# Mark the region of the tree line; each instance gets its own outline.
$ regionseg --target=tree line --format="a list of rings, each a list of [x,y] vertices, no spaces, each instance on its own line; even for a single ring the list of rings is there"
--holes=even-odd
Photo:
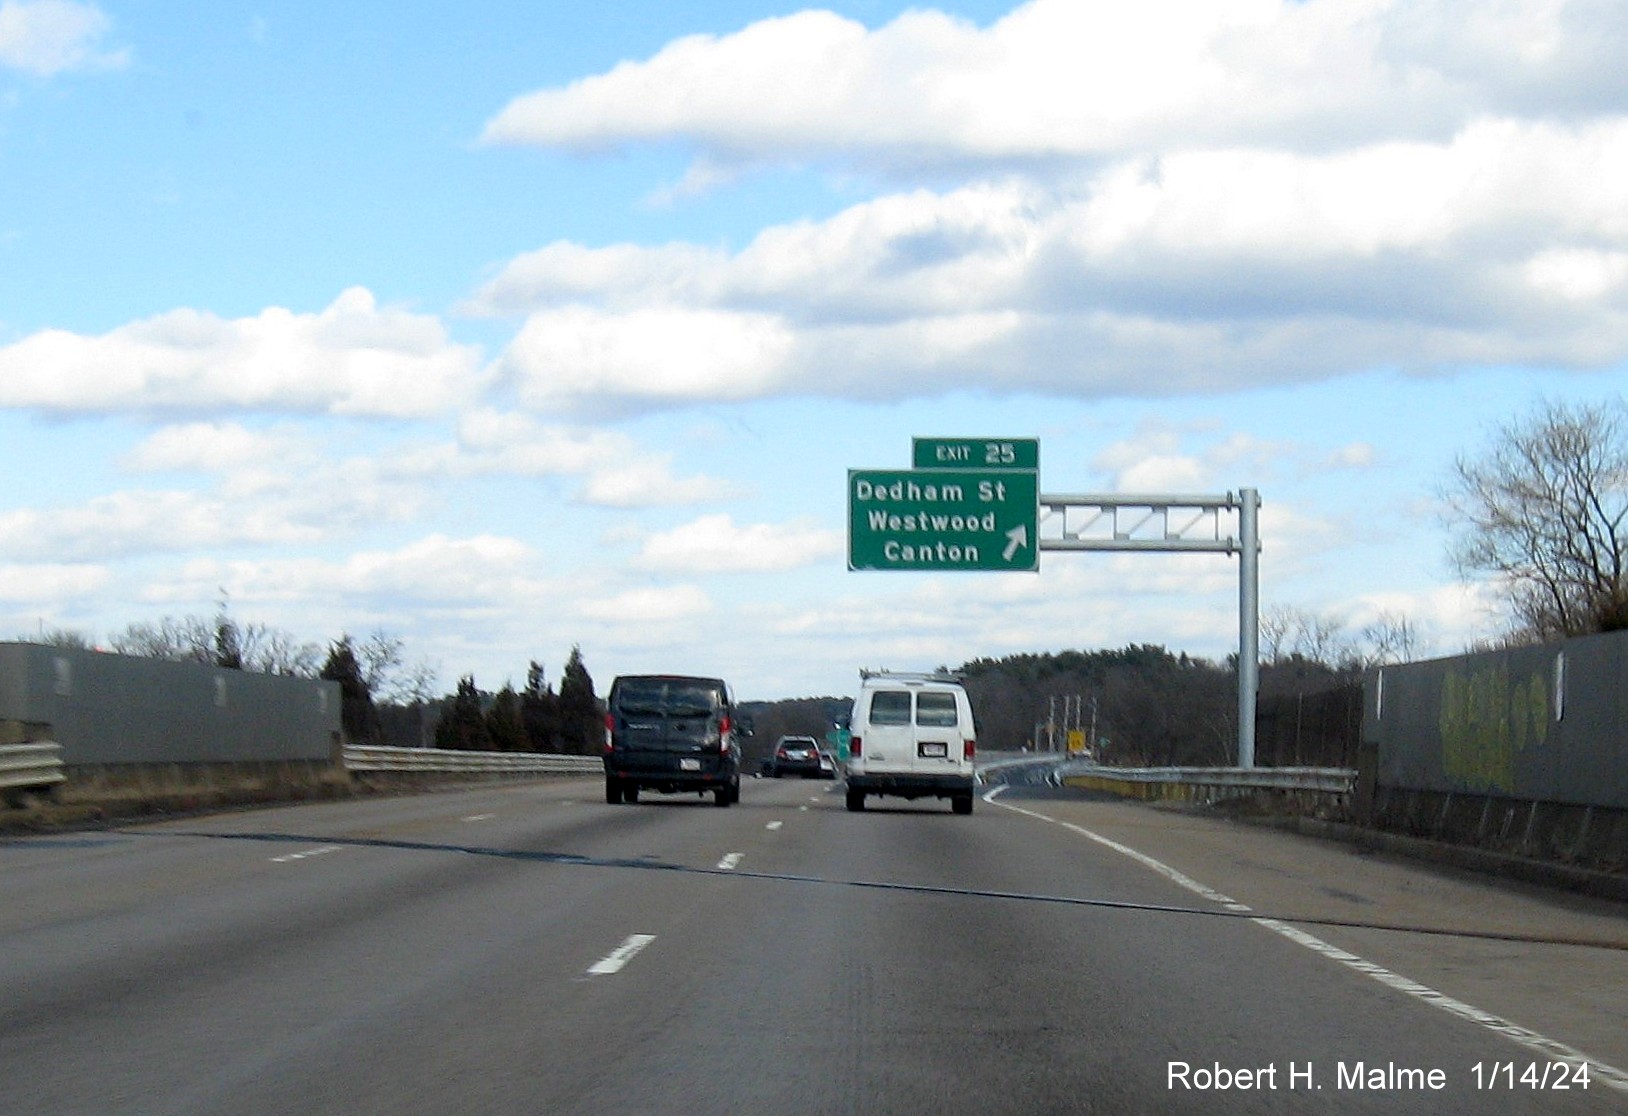
[[[603,746],[604,732],[600,703],[578,647],[574,646],[564,667],[558,692],[545,680],[543,667],[535,661],[530,662],[525,687],[518,692],[508,683],[494,695],[482,694],[471,675],[460,679],[455,694],[444,704],[434,731],[434,743],[437,748],[483,751],[597,754]]]
[[[1236,655],[1221,663],[1145,643],[1112,650],[1072,650],[971,660],[953,672],[962,676],[976,716],[980,751],[1065,750],[1076,742],[1102,763],[1118,766],[1230,766],[1237,762],[1238,715]],[[1360,732],[1361,671],[1355,663],[1330,664],[1291,653],[1260,666],[1255,760],[1264,765],[1350,766],[1354,761]]]

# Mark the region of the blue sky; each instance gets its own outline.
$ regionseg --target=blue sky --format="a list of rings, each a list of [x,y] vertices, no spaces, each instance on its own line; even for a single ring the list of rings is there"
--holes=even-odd
[[[67,628],[101,644],[133,623],[211,613],[224,593],[236,618],[315,642],[385,631],[448,690],[466,673],[491,690],[542,662],[552,680],[574,644],[598,681],[641,669],[722,673],[749,699],[848,692],[860,667],[923,668],[1021,651],[1153,643],[1219,660],[1237,646],[1237,563],[1222,557],[1043,554],[1038,574],[857,573],[846,570],[846,470],[907,467],[918,434],[1040,438],[1042,492],[1261,492],[1262,606],[1318,617],[1353,639],[1382,616],[1407,618],[1430,653],[1449,654],[1502,629],[1495,587],[1462,583],[1448,563],[1438,494],[1451,462],[1545,399],[1592,403],[1622,396],[1628,340],[1628,12],[1614,1],[1310,0],[780,5],[725,3],[247,5],[0,0],[0,638]]]

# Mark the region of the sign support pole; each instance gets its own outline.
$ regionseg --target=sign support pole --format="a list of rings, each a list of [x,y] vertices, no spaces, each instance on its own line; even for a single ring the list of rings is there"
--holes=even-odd
[[[1240,562],[1240,638],[1238,664],[1238,767],[1252,769],[1255,765],[1255,736],[1259,673],[1259,558],[1258,511],[1260,502],[1257,489],[1245,488],[1239,492]]]

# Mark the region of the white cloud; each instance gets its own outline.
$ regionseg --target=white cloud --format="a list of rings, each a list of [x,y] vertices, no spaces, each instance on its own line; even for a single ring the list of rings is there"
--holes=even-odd
[[[852,324],[882,322],[903,317],[966,313],[1009,306],[1030,277],[1035,249],[1045,243],[1044,213],[1059,204],[1049,193],[1015,183],[974,185],[939,194],[923,190],[872,199],[819,222],[803,221],[765,228],[738,254],[683,243],[646,248],[624,244],[595,249],[564,242],[516,257],[476,293],[466,309],[476,313],[507,314],[590,305],[624,313],[648,307],[725,307],[744,313],[772,306],[785,322]]]
[[[96,497],[79,506],[43,511],[28,508],[0,511],[0,554],[23,558],[45,556],[71,561],[111,559],[138,553],[181,550],[218,545],[283,543],[315,541],[316,532],[261,510],[236,509],[220,499],[177,490],[135,490]]]
[[[1323,379],[1381,366],[1426,373],[1463,365],[1528,363],[1599,369],[1628,360],[1628,116],[1579,124],[1478,120],[1441,143],[1390,143],[1312,154],[1237,148],[1129,158],[1062,188],[1012,180],[880,197],[821,220],[767,228],[738,253],[688,245],[587,247],[563,242],[516,258],[474,296],[471,310],[531,316],[498,364],[514,379],[525,406],[543,411],[639,409],[790,395],[892,400],[941,394],[949,386],[1076,396],[1161,395]]]
[[[459,538],[436,533],[394,549],[358,551],[338,559],[304,557],[238,560],[200,559],[186,563],[179,578],[160,590],[161,595],[184,599],[209,599],[224,587],[234,601],[276,601],[313,602],[329,607],[336,602],[360,612],[378,601],[410,602],[423,607],[472,604],[493,606],[528,601],[535,595],[529,570],[536,556],[530,546],[516,539],[487,535]]]
[[[111,572],[104,566],[93,563],[0,564],[0,601],[24,605],[36,602],[50,602],[55,604],[94,594],[106,587],[111,579]]]
[[[671,459],[666,455],[658,455],[617,465],[609,465],[595,469],[585,479],[578,498],[590,505],[615,508],[666,507],[695,504],[732,498],[746,493],[745,486],[705,475],[674,477],[671,471]]]
[[[1168,455],[1150,455],[1123,470],[1116,477],[1115,490],[1127,493],[1188,493],[1199,492],[1207,487],[1211,471],[1205,464],[1193,458]]]
[[[237,423],[215,422],[182,424],[163,427],[152,434],[123,458],[126,467],[137,472],[181,471],[215,473],[270,467],[286,475],[292,462],[311,458],[311,449],[304,435],[292,429],[254,430]]]
[[[433,467],[460,475],[483,474],[505,474],[521,476],[579,475],[626,459],[637,450],[631,438],[610,430],[542,424],[523,412],[481,407],[457,416],[455,444],[443,448]]]
[[[1131,437],[1102,446],[1090,463],[1109,475],[1108,490],[1128,494],[1146,493],[1217,494],[1235,489],[1237,476],[1268,477],[1312,452],[1309,448],[1287,440],[1266,440],[1239,433],[1220,437],[1212,424],[1177,425],[1145,421]]]
[[[765,228],[746,247],[553,244],[514,258],[469,300],[473,313],[530,316],[499,365],[516,379],[526,406],[542,411],[629,410],[802,394],[891,401],[941,394],[948,385],[1082,397],[1175,394],[1329,378],[1382,366],[1417,373],[1486,363],[1608,368],[1628,360],[1628,66],[1628,9],[1609,0],[1489,5],[1470,0],[1257,0],[1234,4],[1179,0],[1120,6],[1033,0],[985,29],[933,12],[910,12],[877,31],[822,10],[760,21],[735,34],[678,39],[650,59],[515,99],[486,126],[487,140],[586,149],[680,139],[698,152],[697,183],[748,164],[824,158],[894,171],[933,163],[934,187],[880,196],[825,218]]]
[[[1318,465],[1319,469],[1328,471],[1361,470],[1372,468],[1377,462],[1377,455],[1374,446],[1365,442],[1356,442],[1337,447],[1330,452]]]
[[[19,559],[108,560],[135,555],[177,553],[221,547],[312,545],[335,540],[367,526],[402,522],[422,511],[427,495],[420,484],[396,480],[365,460],[349,461],[342,468],[318,458],[305,461],[287,457],[259,462],[221,463],[211,489],[159,488],[113,491],[70,506],[0,508],[0,556]],[[180,439],[167,443],[163,438],[135,450],[131,461],[148,466],[163,461],[176,468],[207,468]]]
[[[1628,85],[1620,61],[1628,17],[1613,0],[1491,5],[1472,0],[1253,0],[1247,3],[1177,0],[1115,5],[1033,0],[986,28],[931,11],[911,11],[875,31],[827,11],[807,11],[754,23],[732,35],[695,35],[672,42],[650,59],[515,98],[484,127],[486,142],[555,146],[585,151],[679,136],[716,163],[826,157],[873,167],[1114,154],[1145,147],[1355,143],[1386,137],[1434,139],[1476,116],[1515,112],[1586,114],[1619,102]]]
[[[378,306],[367,290],[352,287],[315,315],[271,307],[254,318],[227,320],[196,310],[178,310],[124,326],[96,338],[55,330],[42,331],[0,349],[0,406],[59,412],[250,410],[400,417],[428,415],[471,400],[483,384],[475,348],[450,342],[441,323],[433,318]]]
[[[1561,299],[1586,303],[1607,299],[1621,304],[1628,292],[1628,250],[1603,251],[1585,248],[1556,248],[1534,255],[1526,264],[1526,279],[1531,289]]]
[[[103,50],[97,45],[110,29],[112,23],[99,7],[70,0],[4,0],[0,5],[0,65],[46,78],[68,71],[119,68],[128,63],[128,50]]]
[[[636,588],[607,597],[596,597],[580,601],[576,608],[577,614],[586,619],[646,628],[663,625],[674,621],[689,620],[710,614],[714,606],[708,594],[698,586],[682,586]]]
[[[455,442],[396,452],[385,457],[377,466],[381,475],[420,479],[427,483],[440,479],[465,479],[476,476],[579,477],[578,500],[589,505],[622,508],[682,505],[741,496],[743,486],[705,475],[674,476],[672,454],[644,448],[630,436],[610,429],[545,424],[524,413],[484,406],[457,416]]]
[[[497,315],[523,313],[552,303],[621,296],[652,297],[694,282],[695,277],[717,271],[728,259],[719,251],[686,245],[649,248],[629,244],[592,249],[567,242],[559,242],[511,259],[463,308],[468,313]]]
[[[636,397],[670,402],[749,398],[766,394],[766,388],[782,375],[781,368],[792,346],[792,335],[774,315],[699,309],[645,308],[609,315],[587,307],[568,307],[532,315],[503,356],[503,368],[517,380],[522,401],[543,411],[596,398]]]
[[[1416,659],[1462,654],[1502,627],[1508,599],[1501,589],[1482,583],[1456,583],[1415,589],[1396,589],[1367,592],[1332,604],[1332,612],[1341,615],[1354,636],[1366,627],[1392,617],[1406,619],[1417,640],[1413,650]]]
[[[666,532],[649,535],[633,564],[643,568],[683,574],[787,571],[826,562],[844,555],[845,539],[841,532],[818,528],[810,523],[736,525],[729,515],[708,515]]]

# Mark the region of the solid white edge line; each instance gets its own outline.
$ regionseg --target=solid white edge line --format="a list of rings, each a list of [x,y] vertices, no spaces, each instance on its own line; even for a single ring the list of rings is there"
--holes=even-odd
[[[1457,1017],[1497,1033],[1544,1056],[1573,1066],[1586,1065],[1590,1082],[1597,1080],[1618,1091],[1628,1092],[1628,1073],[1563,1043],[1493,1015],[1362,958],[1277,919],[1257,916],[1249,920],[1325,957]],[[1143,864],[1179,885],[1235,912],[1247,912],[1252,908],[1231,899],[1147,855],[1083,827],[1007,803],[994,803],[999,788],[984,796],[986,801],[1025,816],[1063,827]]]
[[[607,975],[617,973],[636,955],[655,940],[655,936],[647,934],[635,934],[629,936],[617,949],[590,967],[587,971],[590,975]]]

